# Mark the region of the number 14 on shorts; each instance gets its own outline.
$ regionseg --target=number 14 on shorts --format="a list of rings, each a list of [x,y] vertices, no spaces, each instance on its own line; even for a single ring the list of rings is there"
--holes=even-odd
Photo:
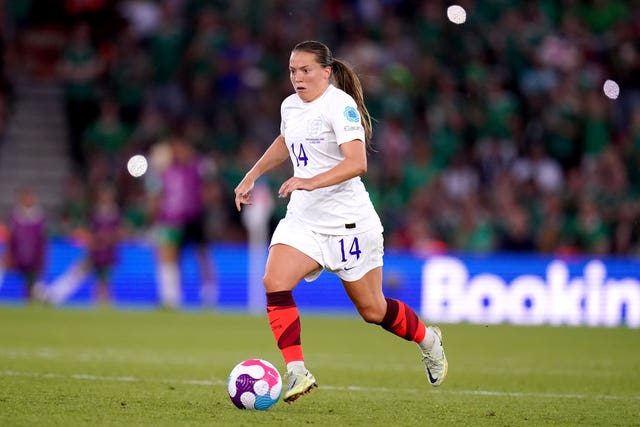
[[[345,239],[343,238],[339,240],[341,253],[341,261],[346,263],[347,259],[346,256],[349,255],[354,256],[359,259],[361,252],[359,244],[358,237],[354,237],[349,245],[349,238],[345,243]],[[348,251],[345,247],[349,247]]]

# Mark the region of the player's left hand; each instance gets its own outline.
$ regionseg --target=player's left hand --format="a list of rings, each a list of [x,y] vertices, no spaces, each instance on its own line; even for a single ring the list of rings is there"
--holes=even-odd
[[[284,198],[288,196],[295,190],[304,190],[309,191],[314,189],[311,179],[307,178],[292,177],[284,182],[281,186],[278,192],[278,197]]]

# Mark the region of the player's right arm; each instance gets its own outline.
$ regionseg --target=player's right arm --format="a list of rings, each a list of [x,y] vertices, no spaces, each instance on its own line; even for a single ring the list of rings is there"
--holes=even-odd
[[[239,212],[242,204],[251,204],[250,193],[254,186],[255,181],[262,175],[278,166],[289,158],[289,151],[286,145],[283,135],[279,135],[261,157],[249,171],[235,189],[235,204]]]

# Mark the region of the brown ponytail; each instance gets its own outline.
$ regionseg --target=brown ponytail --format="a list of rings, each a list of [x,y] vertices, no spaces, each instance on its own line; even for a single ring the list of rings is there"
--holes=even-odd
[[[354,69],[344,62],[333,57],[329,48],[321,42],[315,41],[306,41],[300,43],[294,47],[293,51],[301,51],[311,53],[315,55],[319,64],[325,67],[331,67],[333,83],[339,88],[351,96],[355,101],[361,117],[361,123],[365,131],[365,142],[368,146],[372,137],[372,119],[364,102],[363,88],[360,80]]]

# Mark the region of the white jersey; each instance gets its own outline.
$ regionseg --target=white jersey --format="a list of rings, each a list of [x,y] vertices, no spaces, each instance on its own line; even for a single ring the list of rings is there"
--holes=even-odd
[[[303,102],[297,94],[292,94],[284,100],[281,106],[281,132],[288,147],[294,170],[294,177],[309,178],[326,171],[338,164],[344,157],[339,147],[343,143],[358,139],[365,142],[365,135],[356,104],[351,96],[330,84],[328,88],[318,99],[311,102]],[[300,190],[293,191],[287,209],[287,217],[294,217],[316,232],[331,235],[348,235],[378,228],[382,231],[382,225],[360,177],[355,177],[338,184],[310,191]]]

